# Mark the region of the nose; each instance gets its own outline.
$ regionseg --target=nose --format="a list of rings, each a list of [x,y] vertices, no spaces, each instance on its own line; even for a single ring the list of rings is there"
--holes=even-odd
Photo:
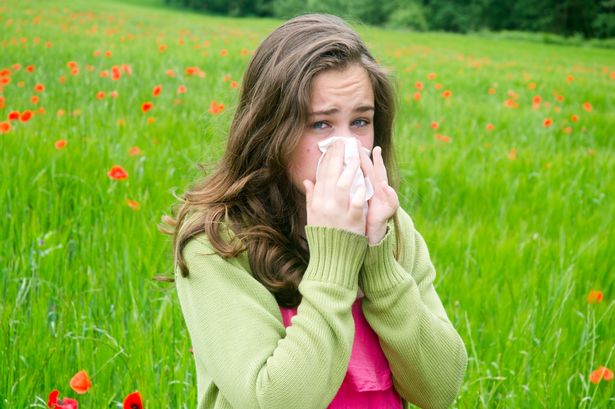
[[[352,137],[358,139],[360,139],[358,137],[349,126],[345,126],[341,127],[338,127],[335,131],[335,136],[346,137]]]

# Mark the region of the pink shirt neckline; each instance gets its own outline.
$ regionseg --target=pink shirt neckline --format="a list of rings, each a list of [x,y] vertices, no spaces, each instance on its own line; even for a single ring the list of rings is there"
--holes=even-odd
[[[365,318],[362,309],[362,296],[352,304],[352,312],[355,325],[355,336],[347,372],[338,392],[328,407],[330,409],[352,408],[357,409],[374,409],[378,408],[403,409],[402,402],[400,397],[393,387],[390,368],[380,345],[378,337]],[[292,319],[297,313],[297,308],[290,308],[280,307],[285,328],[292,325]]]

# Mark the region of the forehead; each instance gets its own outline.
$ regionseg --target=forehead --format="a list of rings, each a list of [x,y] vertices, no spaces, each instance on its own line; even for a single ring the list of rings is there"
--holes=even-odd
[[[354,64],[341,69],[332,69],[321,72],[314,79],[311,86],[310,98],[312,107],[321,105],[359,102],[368,102],[373,103],[374,97],[373,88],[367,71],[359,65]]]

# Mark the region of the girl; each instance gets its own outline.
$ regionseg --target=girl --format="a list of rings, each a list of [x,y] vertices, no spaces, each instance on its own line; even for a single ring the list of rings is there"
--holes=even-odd
[[[458,393],[467,366],[467,354],[462,339],[452,326],[434,288],[435,271],[426,246],[408,214],[399,207],[394,180],[392,132],[395,107],[391,83],[358,36],[341,18],[325,15],[305,15],[290,20],[270,34],[257,49],[245,73],[239,102],[229,133],[226,151],[216,170],[184,195],[176,219],[163,219],[174,226],[175,281],[180,304],[193,346],[198,385],[198,408],[401,408],[408,402],[427,408],[449,407]],[[360,183],[351,197],[350,192],[357,171],[369,180],[374,195],[366,202],[366,185]],[[358,156],[344,163],[345,140],[355,138],[359,145]],[[322,154],[318,144],[333,136],[342,137]]]

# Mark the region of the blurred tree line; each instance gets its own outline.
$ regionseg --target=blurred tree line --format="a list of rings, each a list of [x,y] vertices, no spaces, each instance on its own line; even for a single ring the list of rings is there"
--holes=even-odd
[[[463,33],[484,30],[499,31],[503,30],[518,31],[547,32],[565,36],[580,35],[586,38],[608,38],[615,37],[615,0],[391,0],[387,1],[361,0],[162,0],[167,4],[174,4],[210,13],[234,16],[246,16],[287,18],[307,12],[325,12],[335,14],[354,21],[373,25],[422,31],[429,30],[439,30]]]

